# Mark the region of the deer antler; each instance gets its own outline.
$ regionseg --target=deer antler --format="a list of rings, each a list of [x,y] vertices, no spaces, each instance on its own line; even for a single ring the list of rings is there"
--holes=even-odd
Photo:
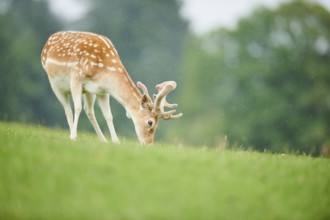
[[[177,104],[171,104],[167,102],[166,97],[166,95],[162,100],[160,105],[162,108],[163,109],[165,107],[170,108],[174,108],[178,106]],[[170,82],[167,81],[165,82],[164,82],[160,84],[156,85],[156,89],[159,91],[163,89],[164,86],[168,83]],[[174,90],[176,87],[176,83],[174,81],[169,81],[172,83],[174,83],[175,87],[174,85]],[[154,98],[155,100],[156,96],[154,93]]]
[[[174,119],[180,118],[183,114],[182,113],[174,115],[176,111],[176,110],[165,111],[164,108],[165,107],[169,108],[173,108],[177,107],[177,104],[171,104],[166,101],[166,97],[170,92],[176,88],[176,82],[172,81],[167,81],[157,85],[156,88],[158,90],[158,94],[153,96],[154,100],[153,101],[153,105],[152,112],[156,115],[160,116],[161,118],[165,120]],[[141,89],[142,89],[144,94],[147,98],[152,104],[152,100],[149,95],[147,87],[141,82],[137,82],[137,87]]]
[[[156,88],[159,92],[158,93],[154,98],[154,106],[153,111],[158,113],[162,119],[163,118],[164,120],[175,119],[180,118],[183,114],[181,113],[176,115],[172,115],[176,112],[176,110],[164,111],[164,107],[171,108],[177,107],[177,104],[171,104],[166,101],[166,97],[170,92],[176,88],[176,82],[172,81],[167,81],[157,85]]]
[[[152,100],[149,95],[147,87],[141,82],[139,80],[137,83],[137,87],[143,90],[144,96],[145,94],[147,98],[151,101]]]

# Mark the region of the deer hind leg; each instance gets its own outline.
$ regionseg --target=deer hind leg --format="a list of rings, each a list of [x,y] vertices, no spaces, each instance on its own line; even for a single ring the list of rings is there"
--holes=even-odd
[[[94,106],[96,95],[94,94],[86,93],[84,96],[84,109],[88,117],[96,132],[99,139],[104,142],[108,142],[107,141],[102,132],[97,122],[94,111]]]
[[[109,101],[110,95],[108,94],[104,94],[106,95],[100,95],[97,97],[99,106],[107,123],[110,132],[111,138],[113,143],[118,144],[120,143],[115,130],[113,123],[113,118],[110,107],[110,103]]]
[[[54,93],[60,102],[64,109],[68,124],[71,132],[73,125],[73,116],[70,103],[70,98],[69,94],[67,94],[61,90],[54,84],[53,84],[50,79],[52,89]]]
[[[73,78],[70,83],[72,99],[73,99],[74,109],[74,116],[73,125],[71,130],[71,134],[70,136],[71,140],[76,140],[77,138],[77,130],[79,117],[82,109],[82,83],[78,80]]]

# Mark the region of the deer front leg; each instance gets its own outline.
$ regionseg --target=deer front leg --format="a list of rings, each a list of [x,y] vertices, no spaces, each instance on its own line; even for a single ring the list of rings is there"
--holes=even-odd
[[[94,94],[86,93],[84,96],[84,109],[88,117],[96,132],[99,139],[104,142],[108,142],[104,136],[97,122],[94,111],[94,106],[96,95]]]
[[[50,83],[53,91],[56,96],[60,102],[64,109],[67,120],[69,126],[70,132],[71,132],[73,125],[73,116],[70,104],[69,95],[62,91],[53,83],[52,82],[50,78]]]
[[[110,132],[111,138],[113,143],[118,144],[120,143],[115,130],[113,123],[113,117],[111,112],[110,103],[110,99],[109,101],[110,95],[108,94],[104,94],[106,95],[100,95],[96,98],[98,98],[98,103],[101,110],[106,121]]]
[[[82,84],[78,79],[72,78],[70,83],[72,99],[73,99],[74,109],[74,118],[73,125],[71,130],[71,134],[70,136],[71,140],[76,140],[77,138],[77,130],[79,117],[82,109]]]

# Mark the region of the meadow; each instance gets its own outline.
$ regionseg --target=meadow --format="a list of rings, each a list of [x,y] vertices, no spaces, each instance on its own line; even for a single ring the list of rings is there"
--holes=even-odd
[[[130,141],[121,139],[121,145],[104,144],[99,141],[94,133],[78,132],[78,140],[74,142],[69,140],[69,134],[67,130],[53,129],[37,126],[0,122],[0,219],[181,219],[295,219],[299,220],[322,219],[330,219],[330,159],[316,158],[301,155],[275,154],[238,150],[198,148],[157,143],[150,147],[144,147],[138,144],[136,140]]]

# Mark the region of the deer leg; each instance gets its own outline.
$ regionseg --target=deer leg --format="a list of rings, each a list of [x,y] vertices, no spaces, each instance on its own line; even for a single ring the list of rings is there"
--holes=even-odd
[[[71,130],[71,134],[70,136],[71,140],[76,140],[77,138],[77,130],[79,117],[82,109],[82,85],[80,81],[73,78],[70,83],[72,99],[73,99],[74,109],[74,118],[73,125]]]
[[[71,132],[73,125],[73,116],[70,103],[69,96],[70,95],[66,94],[58,88],[55,84],[51,83],[51,86],[54,93],[60,102],[64,109],[68,124]]]
[[[90,121],[94,128],[95,132],[96,132],[99,139],[104,142],[108,142],[107,141],[102,132],[97,122],[94,111],[94,106],[96,95],[94,94],[86,93],[84,96],[84,109]]]
[[[120,143],[115,130],[113,123],[113,117],[111,112],[110,103],[110,99],[109,101],[110,95],[108,94],[104,94],[106,95],[100,95],[96,98],[98,98],[98,103],[101,110],[106,121],[110,132],[111,138],[113,143],[118,144]]]

